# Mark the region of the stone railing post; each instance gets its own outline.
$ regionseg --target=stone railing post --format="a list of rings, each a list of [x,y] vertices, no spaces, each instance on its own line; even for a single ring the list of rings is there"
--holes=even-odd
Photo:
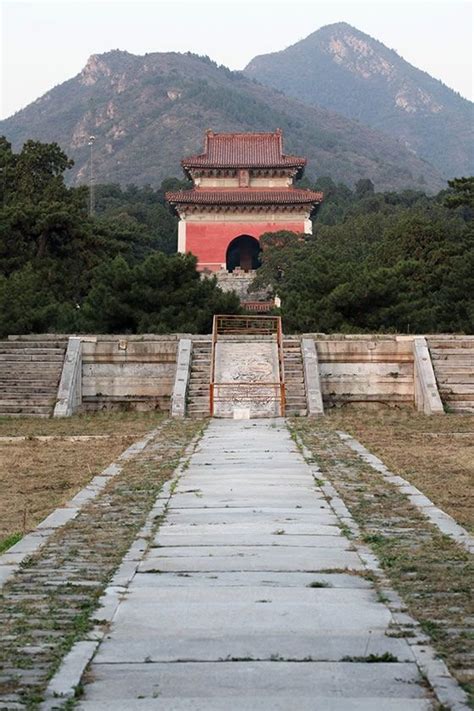
[[[306,393],[308,416],[323,415],[324,411],[320,382],[319,365],[315,341],[309,338],[303,338],[301,342],[301,347],[303,360],[304,376],[304,380]]]
[[[181,338],[178,345],[176,369],[175,379],[171,399],[171,417],[184,418],[186,414],[186,400],[191,368],[192,343],[191,339]]]
[[[58,389],[56,404],[54,410],[53,417],[68,417],[78,410],[82,402],[82,346],[80,337],[69,337],[60,382]]]
[[[427,415],[440,414],[444,414],[444,408],[439,393],[433,368],[427,342],[425,337],[414,337],[413,342],[414,370],[414,399],[417,410]]]

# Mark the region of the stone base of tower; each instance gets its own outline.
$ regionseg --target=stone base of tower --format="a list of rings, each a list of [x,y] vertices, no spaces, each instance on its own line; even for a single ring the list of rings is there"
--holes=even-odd
[[[276,305],[270,294],[269,289],[265,288],[255,290],[251,287],[256,275],[256,270],[246,272],[237,267],[232,273],[222,270],[213,274],[217,279],[219,287],[225,292],[235,292],[239,298],[243,307],[256,312],[263,312],[271,310]]]

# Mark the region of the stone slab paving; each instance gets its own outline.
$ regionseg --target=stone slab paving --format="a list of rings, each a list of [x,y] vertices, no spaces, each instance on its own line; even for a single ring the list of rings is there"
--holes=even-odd
[[[311,472],[281,420],[213,421],[209,426],[169,502],[165,519],[142,561],[83,680],[85,692],[78,706],[85,711],[108,709],[225,710],[323,709],[329,711],[417,711],[437,708],[435,697],[421,676],[411,647],[403,636],[389,608],[380,599],[351,540],[342,535],[339,518],[316,486]]]

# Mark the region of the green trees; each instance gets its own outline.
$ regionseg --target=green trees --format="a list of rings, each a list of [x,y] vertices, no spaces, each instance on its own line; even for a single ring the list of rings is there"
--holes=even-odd
[[[4,138],[0,139],[0,338],[12,333],[97,331],[114,332],[172,331],[181,330],[196,332],[209,329],[214,309],[235,312],[240,308],[234,296],[223,295],[213,280],[200,281],[193,259],[176,256],[177,220],[164,205],[164,186],[158,191],[130,186],[123,190],[117,185],[97,186],[97,214],[91,219],[87,213],[87,188],[68,188],[64,182],[64,172],[73,164],[57,145],[27,141],[19,154],[13,153],[10,145]]]
[[[447,182],[451,190],[447,195],[445,199],[446,206],[450,208],[465,207],[471,209],[471,217],[473,216],[474,206],[474,176],[469,177],[456,178]]]
[[[233,294],[225,294],[216,288],[215,279],[201,279],[196,269],[196,261],[193,256],[177,254],[170,256],[157,252],[131,267],[122,257],[118,257],[98,267],[94,275],[91,288],[83,305],[82,322],[89,331],[111,333],[167,333],[175,331],[191,333],[211,332],[213,313],[236,313],[240,310],[238,298]]]
[[[259,284],[269,283],[282,300],[281,310],[287,332],[321,331],[326,332],[473,332],[474,325],[474,226],[461,210],[451,211],[445,208],[439,200],[400,195],[396,201],[393,194],[376,194],[371,197],[364,194],[358,202],[346,203],[340,224],[316,224],[315,237],[285,233],[263,235],[262,265],[257,278]],[[373,210],[374,198],[379,209]]]
[[[87,216],[87,188],[68,188],[62,178],[72,163],[56,144],[26,143],[17,155],[5,139],[0,138],[0,338],[10,333],[53,332],[208,332],[214,312],[235,313],[240,309],[236,296],[222,293],[213,279],[200,279],[191,256],[176,255],[177,221],[165,205],[164,191],[188,185],[171,177],[159,188],[111,185],[96,186],[96,216]],[[314,221],[314,236],[285,232],[269,233],[261,237],[263,263],[256,280],[259,286],[269,284],[282,300],[282,313],[286,332],[323,331],[473,332],[474,325],[474,178],[460,178],[450,182],[449,189],[432,198],[415,191],[376,193],[370,180],[360,180],[354,190],[323,176],[311,187],[325,191],[325,200]]]

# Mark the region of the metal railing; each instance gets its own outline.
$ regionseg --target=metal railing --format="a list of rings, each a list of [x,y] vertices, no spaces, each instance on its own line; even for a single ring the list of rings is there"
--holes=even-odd
[[[274,388],[276,393],[273,399],[279,399],[280,415],[284,417],[286,406],[286,393],[284,369],[283,338],[281,318],[277,316],[248,316],[226,315],[214,315],[211,347],[210,400],[210,415],[213,416],[215,401],[231,401],[236,391],[229,396],[220,396],[219,392],[220,388],[239,388],[243,387],[252,388]],[[215,365],[216,345],[219,337],[227,335],[256,336],[274,336],[277,345],[279,378],[278,382],[270,381],[224,382],[215,383]],[[257,394],[239,397],[239,401],[269,401],[268,394]]]
[[[256,312],[265,313],[271,311],[274,307],[274,301],[264,301],[266,302],[258,301],[241,301],[241,305],[244,310],[251,312]]]

